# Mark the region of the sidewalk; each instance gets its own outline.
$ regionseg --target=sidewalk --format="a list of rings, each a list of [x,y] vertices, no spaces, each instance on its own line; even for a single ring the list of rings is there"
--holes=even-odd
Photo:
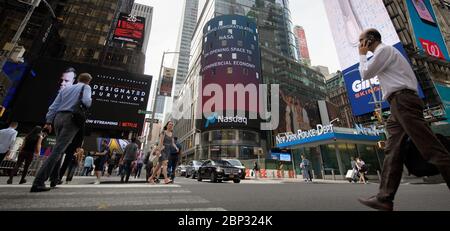
[[[95,182],[96,178],[95,176],[74,176],[72,180],[69,184],[66,184],[65,177],[63,177],[63,184],[61,185],[88,185],[92,184],[92,186]],[[119,176],[115,176],[107,177],[105,176],[101,178],[101,185],[114,184],[121,184],[120,182],[120,178]],[[128,185],[129,184],[146,183],[145,178],[139,178],[130,177]],[[34,178],[33,176],[26,177],[27,183],[26,183],[22,185],[27,185],[31,186],[32,182],[33,182]],[[7,185],[6,182],[8,179],[8,177],[0,177],[0,185]],[[15,177],[12,185],[19,185],[20,177]]]

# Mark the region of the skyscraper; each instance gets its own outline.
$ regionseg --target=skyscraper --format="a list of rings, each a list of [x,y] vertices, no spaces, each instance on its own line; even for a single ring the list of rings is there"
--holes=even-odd
[[[153,12],[153,7],[136,3],[134,3],[133,6],[131,13],[132,15],[137,16],[144,17],[145,19],[145,35],[143,42],[142,51],[145,55],[146,53],[149,39],[151,28]]]
[[[197,21],[198,7],[198,0],[185,0],[184,5],[182,19],[182,23],[180,29],[178,41],[176,50],[180,52],[176,60],[177,64],[174,93],[175,99],[181,87],[186,78],[188,70],[189,62],[189,57],[191,46],[192,37],[196,26]]]
[[[295,39],[299,61],[309,66],[312,64],[311,63],[308,46],[307,42],[306,35],[305,31],[303,27],[297,25],[297,26],[294,27],[294,31]]]
[[[325,99],[325,80],[322,74],[297,61],[297,54],[288,1],[284,0],[207,0],[204,5],[192,38],[191,55],[188,74],[180,93],[179,101],[191,94],[192,104],[183,106],[191,109],[190,119],[183,118],[175,122],[175,135],[179,137],[185,151],[182,157],[187,159],[222,158],[256,159],[258,155],[267,156],[274,144],[277,133],[290,132],[301,128],[306,130],[320,122],[316,100]],[[279,84],[283,92],[280,96],[280,123],[278,128],[271,131],[261,131],[258,120],[253,120],[248,117],[232,117],[227,120],[210,117],[206,120],[203,116],[196,113],[203,110],[200,100],[204,103],[202,88],[206,82],[219,84],[250,83]],[[253,111],[249,102],[247,107],[233,109],[249,112]],[[232,112],[232,108],[226,107],[219,110]],[[246,97],[237,99],[240,103],[245,101]],[[226,101],[234,101],[231,95]]]

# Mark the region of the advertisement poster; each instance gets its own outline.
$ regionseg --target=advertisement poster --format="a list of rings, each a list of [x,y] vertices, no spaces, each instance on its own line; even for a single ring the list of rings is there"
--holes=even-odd
[[[113,39],[116,40],[127,42],[135,43],[139,45],[142,45],[145,33],[145,19],[144,17],[129,15],[124,13],[120,13],[116,28],[114,32]]]
[[[424,54],[432,56],[439,59],[446,60],[450,61],[449,54],[445,45],[441,31],[437,24],[430,0],[406,0],[406,2],[410,17],[412,28],[413,26],[415,40],[418,48],[423,51]]]
[[[201,60],[202,89],[203,95],[201,102],[200,108],[204,109],[203,113],[202,128],[207,129],[230,127],[234,128],[239,127],[260,129],[260,124],[258,118],[250,119],[250,112],[258,115],[259,94],[259,84],[261,84],[261,71],[259,41],[256,24],[253,20],[245,16],[233,15],[226,15],[213,18],[207,23],[203,29],[203,54]],[[213,94],[209,95],[203,91],[211,86],[219,86],[223,94],[220,99]],[[227,85],[237,86],[238,85],[243,88],[234,92],[227,92]],[[227,112],[236,115],[228,117],[222,116],[227,114]],[[236,116],[239,111],[241,115]],[[251,93],[249,89],[253,90]]]
[[[318,106],[317,101],[313,100],[306,100],[301,96],[298,93],[285,91],[286,90],[280,90],[280,110],[280,122],[278,127],[275,131],[274,134],[287,133],[297,133],[298,130],[306,131],[311,129],[315,127],[316,125],[321,123],[320,118],[320,114]]]
[[[144,115],[138,114],[138,110],[146,110],[147,106],[152,77],[144,75],[125,72],[82,64],[49,59],[40,59],[32,68],[31,72],[25,77],[21,92],[17,98],[13,111],[13,118],[20,122],[45,123],[45,117],[49,107],[53,102],[59,91],[71,85],[76,84],[76,80],[75,76],[81,73],[90,73],[93,78],[90,85],[92,90],[92,104],[87,122],[87,127],[133,131],[141,131],[144,121]]]
[[[361,81],[361,77],[359,71],[359,56],[358,47],[360,34],[365,30],[371,28],[377,29],[382,34],[383,43],[389,46],[393,46],[398,49],[406,56],[406,54],[382,0],[324,0],[326,10],[328,19],[335,43],[340,64],[343,73],[348,96],[352,107],[353,116],[358,116],[373,112],[376,104],[372,104],[373,98],[370,87],[371,83],[373,87],[378,101],[382,98],[381,88],[377,77],[366,81]],[[389,107],[388,103],[384,102],[382,106],[385,108]]]
[[[430,12],[424,2],[424,0],[412,0],[412,1],[417,12],[420,18],[426,21],[431,23],[435,23],[435,22]]]
[[[435,83],[436,88],[442,101],[443,105],[444,106],[447,120],[448,123],[450,123],[450,84]]]
[[[164,68],[163,70],[163,74],[161,86],[160,91],[160,96],[164,96],[171,97],[172,93],[174,75],[175,73],[175,69],[169,68]]]

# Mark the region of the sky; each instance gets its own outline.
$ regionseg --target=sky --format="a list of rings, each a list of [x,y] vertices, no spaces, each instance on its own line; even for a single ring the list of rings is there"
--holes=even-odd
[[[339,64],[335,48],[324,7],[322,0],[291,0],[290,5],[292,20],[293,24],[303,26],[306,34],[312,65],[320,65],[329,67],[331,73],[339,70]],[[156,76],[159,74],[163,51],[175,51],[179,34],[182,14],[183,0],[135,0],[136,3],[148,5],[153,7],[153,16],[149,41],[146,57],[145,70],[145,74]],[[177,67],[173,64],[174,56],[168,54],[165,58],[164,66],[171,67]],[[155,77],[152,85],[156,84]]]

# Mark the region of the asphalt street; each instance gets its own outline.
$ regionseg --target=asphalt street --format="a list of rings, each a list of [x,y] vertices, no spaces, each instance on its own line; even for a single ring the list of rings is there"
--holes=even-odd
[[[85,210],[96,211],[101,210],[164,211],[277,211],[371,211],[357,202],[357,197],[367,197],[376,194],[378,187],[377,183],[365,184],[336,183],[324,182],[307,183],[293,180],[244,180],[239,184],[227,182],[223,183],[211,183],[207,180],[200,182],[182,177],[176,178],[175,184],[167,185],[162,184],[150,185],[145,183],[143,179],[133,180],[127,184],[120,184],[117,177],[104,178],[101,185],[93,185],[95,178],[91,177],[76,177],[73,183],[61,185],[49,192],[35,193],[29,193],[30,183],[23,185],[17,185],[17,179],[14,185],[6,185],[6,177],[0,177],[0,210]],[[450,211],[450,193],[445,184],[402,184],[399,189],[395,203],[395,211]],[[28,182],[33,180],[29,177]]]

